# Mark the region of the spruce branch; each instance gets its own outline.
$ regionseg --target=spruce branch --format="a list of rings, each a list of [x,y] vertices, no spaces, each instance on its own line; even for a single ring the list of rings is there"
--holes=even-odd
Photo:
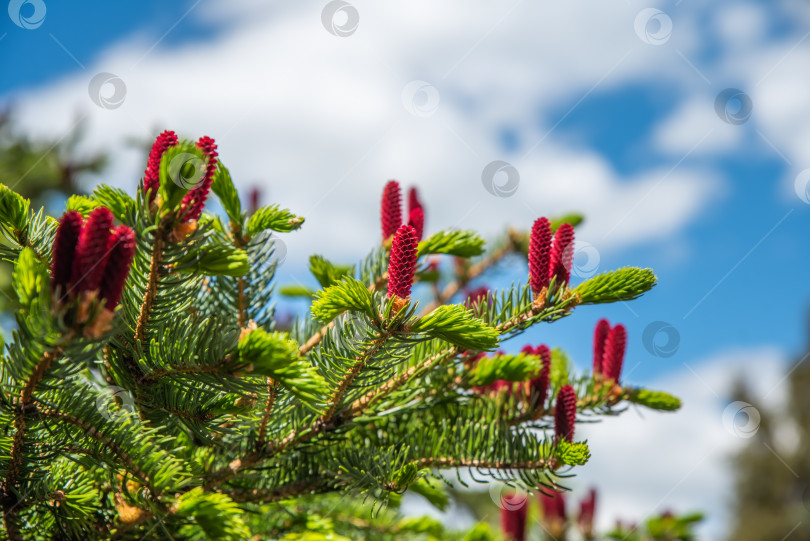
[[[146,327],[148,323],[153,304],[157,295],[161,261],[168,236],[168,230],[164,227],[160,227],[155,230],[146,289],[138,316],[134,335],[137,342],[142,343],[145,341]]]
[[[355,360],[354,365],[335,391],[329,401],[330,405],[328,409],[321,419],[321,423],[328,424],[332,419],[343,398],[344,395],[349,387],[370,358],[380,350],[390,335],[386,333],[380,336],[373,342],[371,347],[361,356]]]
[[[6,489],[9,489],[15,485],[19,472],[22,448],[24,442],[26,429],[25,418],[33,403],[33,392],[55,360],[61,355],[61,349],[57,348],[56,350],[46,352],[37,364],[27,381],[15,405],[15,417],[14,421],[15,433],[11,450],[11,459],[5,482]]]
[[[334,321],[330,321],[328,324],[321,327],[304,342],[299,349],[300,355],[305,355],[311,351],[320,344],[323,339],[327,334],[329,330],[334,328]],[[374,293],[375,291],[379,291],[387,285],[388,279],[388,272],[386,271],[370,285],[368,287],[369,293]],[[353,280],[350,275],[343,279]]]
[[[25,384],[15,405],[14,424],[14,434],[10,454],[10,460],[6,477],[3,486],[4,523],[6,524],[6,531],[10,539],[20,539],[19,529],[14,515],[21,503],[16,495],[16,486],[18,482],[26,433],[26,416],[30,414],[33,403],[33,394],[36,387],[42,380],[53,363],[61,354],[61,349],[57,348],[56,350],[45,352],[35,367]]]
[[[539,220],[540,237],[511,230],[484,254],[484,241],[471,231],[426,231],[426,211],[413,188],[404,214],[399,183],[390,181],[381,204],[382,243],[355,266],[337,264],[315,255],[309,268],[322,290],[309,292],[311,316],[289,328],[274,317],[272,280],[278,263],[276,233],[297,230],[304,220],[276,204],[245,212],[228,170],[220,163],[214,141],[206,136],[191,144],[166,131],[156,142],[136,197],[103,185],[91,195],[71,198],[52,284],[48,284],[47,259],[52,252],[56,221],[30,210],[27,201],[0,187],[0,256],[16,263],[13,285],[23,305],[14,337],[0,366],[0,375],[14,383],[15,401],[0,397],[0,415],[14,432],[7,435],[2,504],[7,535],[13,539],[48,537],[135,538],[155,532],[186,538],[244,539],[250,536],[296,534],[310,528],[325,535],[366,536],[445,535],[439,524],[425,519],[401,519],[394,509],[405,490],[423,493],[439,507],[448,501],[426,478],[443,478],[442,469],[469,469],[474,480],[500,479],[528,490],[558,489],[569,468],[585,463],[591,455],[586,443],[573,441],[576,421],[620,413],[632,403],[669,412],[681,404],[674,396],[619,383],[627,338],[621,330],[602,333],[593,374],[577,374],[563,352],[529,344],[517,355],[487,353],[532,326],[570,316],[578,305],[630,300],[650,289],[656,280],[649,269],[620,269],[569,288],[574,228],[566,220]],[[103,279],[73,280],[74,235],[86,228],[92,230],[81,246],[81,268],[87,270],[101,254],[105,238],[125,239],[136,260]],[[467,300],[455,305],[447,303],[506,258],[523,254],[529,259],[529,283],[466,292]],[[456,256],[456,278],[439,291],[439,265],[419,258],[432,254]],[[84,317],[108,307],[108,328],[85,335],[76,308]],[[68,296],[51,310],[52,294],[77,284],[89,301]],[[202,213],[210,189],[217,195],[228,218]],[[421,312],[417,298],[432,286],[435,299]],[[134,239],[114,228],[113,219],[134,230]],[[329,520],[328,502],[336,503],[339,519]],[[96,287],[109,304],[97,303]]]
[[[140,468],[138,464],[133,461],[129,453],[121,447],[111,438],[107,436],[94,426],[88,424],[76,416],[46,407],[40,407],[37,412],[45,417],[68,423],[76,427],[83,433],[103,444],[105,448],[114,454],[125,466],[127,470],[132,473],[149,488],[151,493],[158,499],[161,493],[154,487],[149,484],[149,475]]]

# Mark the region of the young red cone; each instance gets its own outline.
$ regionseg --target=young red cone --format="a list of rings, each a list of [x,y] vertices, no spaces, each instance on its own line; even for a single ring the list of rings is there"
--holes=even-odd
[[[100,297],[106,300],[105,306],[108,310],[112,310],[118,305],[135,252],[135,235],[133,230],[123,225],[115,229],[110,238],[110,244],[109,255],[105,271],[100,284]]]
[[[76,294],[86,291],[92,291],[98,289],[100,281],[105,269],[108,253],[110,230],[112,226],[113,218],[111,211],[105,207],[97,207],[90,214],[79,236],[74,257],[70,283],[71,293]]]
[[[555,233],[551,251],[549,267],[549,281],[556,276],[556,285],[568,284],[570,277],[570,273],[573,261],[574,241],[574,227],[567,223],[562,223]]]
[[[408,201],[407,208],[409,215],[415,209],[419,209],[424,211],[423,205],[421,203],[418,196],[418,192],[416,187],[411,187],[408,192]]]
[[[167,130],[158,135],[151,149],[143,180],[143,188],[146,193],[150,191],[149,202],[153,201],[159,187],[159,173],[161,158],[167,149],[178,144],[178,139],[176,135],[173,131]]]
[[[525,541],[526,537],[527,511],[528,513],[527,496],[519,494],[508,494],[501,497],[501,529],[505,538],[510,541]]]
[[[200,216],[211,187],[218,163],[217,159],[218,155],[216,142],[211,137],[203,136],[197,141],[196,146],[201,149],[208,160],[203,178],[198,186],[192,189],[186,194],[181,203],[182,217],[184,221],[198,220]]]
[[[389,260],[388,298],[395,296],[404,299],[409,298],[413,284],[417,255],[417,242],[416,232],[411,225],[401,225],[394,236]]]
[[[559,438],[567,440],[569,442],[573,441],[576,418],[576,410],[577,396],[572,386],[566,385],[559,390],[557,397],[555,411],[555,435]]]
[[[399,183],[395,180],[391,180],[385,185],[382,198],[381,207],[381,214],[382,236],[384,241],[396,233],[402,224],[401,195]]]
[[[530,380],[529,384],[532,400],[532,407],[536,410],[542,410],[546,400],[550,381],[551,353],[548,347],[544,345],[540,345],[532,351],[536,355],[540,356],[542,364],[540,374],[536,377]]]
[[[585,498],[580,503],[580,510],[577,522],[581,532],[586,539],[592,539],[594,531],[594,523],[596,499],[596,493],[595,489],[591,488]]]
[[[259,204],[261,195],[261,191],[256,185],[250,189],[249,196],[248,215],[253,215],[259,208]]]
[[[476,302],[481,302],[485,298],[486,298],[490,291],[487,286],[480,286],[476,288],[468,291],[467,294],[465,304],[470,306]]]
[[[547,287],[549,283],[549,260],[552,240],[550,223],[547,218],[543,217],[536,220],[533,225],[530,237],[528,257],[530,282],[532,289],[535,294],[539,294],[541,290]]]
[[[415,208],[410,211],[409,216],[409,220],[408,224],[412,226],[415,229],[418,241],[421,241],[423,237],[424,219],[424,214],[422,208]]]
[[[564,495],[560,493],[555,492],[549,495],[541,491],[540,496],[540,502],[543,512],[543,517],[545,521],[559,520],[564,523],[567,521],[566,504]]]
[[[612,328],[608,334],[605,343],[605,348],[603,362],[603,370],[606,378],[618,383],[621,373],[626,346],[626,330],[624,326],[620,324]]]
[[[603,364],[605,345],[605,341],[611,328],[608,320],[603,318],[597,324],[594,333],[594,338],[593,349],[594,353],[593,362],[593,374],[603,374],[604,372]]]
[[[541,492],[539,497],[543,516],[544,530],[554,539],[564,539],[567,528],[567,519],[565,497],[561,494],[556,492],[549,495]]]
[[[60,291],[60,297],[64,297],[67,293],[72,273],[76,248],[82,228],[82,215],[76,211],[69,211],[63,214],[56,232],[52,253],[51,278],[51,285],[53,292]]]

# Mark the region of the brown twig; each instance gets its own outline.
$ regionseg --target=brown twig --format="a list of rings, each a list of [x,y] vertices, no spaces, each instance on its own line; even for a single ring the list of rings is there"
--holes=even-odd
[[[513,463],[509,462],[480,460],[476,459],[445,457],[426,457],[416,461],[416,464],[420,467],[429,467],[444,468],[465,467],[483,469],[542,469],[550,465],[551,461],[541,459],[534,461]]]
[[[13,516],[19,504],[17,497],[13,495],[13,491],[18,482],[27,425],[25,418],[32,406],[33,392],[55,360],[62,354],[61,347],[55,350],[44,353],[35,367],[22,390],[15,407],[14,427],[15,431],[10,454],[10,462],[3,488],[4,492],[4,522],[9,539],[15,540],[20,538],[18,526]]]
[[[149,485],[149,478],[130,457],[129,453],[118,445],[110,438],[104,434],[95,427],[74,416],[55,409],[47,408],[42,408],[38,412],[46,417],[69,423],[80,429],[84,433],[88,435],[101,443],[115,455],[124,463],[128,470],[135,474],[139,479],[143,483],[148,487],[153,495],[158,498],[159,494],[153,487]]]
[[[150,383],[161,378],[174,375],[197,374],[208,374],[221,372],[224,366],[228,364],[231,360],[231,356],[227,356],[211,366],[193,367],[176,367],[169,369],[162,369],[144,375],[138,382]]]
[[[144,342],[146,329],[153,304],[157,294],[160,266],[161,261],[165,247],[167,233],[162,227],[157,230],[151,258],[149,276],[145,295],[141,307],[137,321],[135,332],[135,338],[137,342]]]
[[[382,335],[375,340],[373,345],[368,351],[358,358],[349,373],[343,380],[338,388],[330,399],[331,405],[322,418],[323,424],[328,424],[331,420],[340,404],[343,397],[351,384],[355,379],[366,363],[383,345],[390,335],[386,333]]]
[[[315,479],[306,479],[285,485],[277,488],[260,490],[254,489],[230,493],[229,495],[234,502],[269,502],[283,500],[318,491],[323,492],[325,488],[323,484],[324,479],[319,478]]]
[[[268,390],[268,398],[260,425],[258,436],[257,447],[259,448],[263,447],[266,441],[266,437],[267,425],[273,409],[278,390],[278,386],[273,382],[271,378],[267,378]]]

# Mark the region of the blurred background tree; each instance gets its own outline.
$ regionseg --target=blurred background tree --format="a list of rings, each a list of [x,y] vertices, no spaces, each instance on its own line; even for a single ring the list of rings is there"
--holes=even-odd
[[[808,352],[799,358],[787,375],[789,393],[784,402],[784,411],[770,411],[755,404],[760,417],[758,428],[745,447],[734,457],[735,487],[732,508],[731,530],[727,541],[771,541],[781,539],[810,539],[810,483],[810,395],[807,391],[810,386],[810,363],[806,362],[810,354],[810,344]],[[734,394],[736,400],[751,403],[750,393],[739,383]]]
[[[97,153],[83,156],[76,150],[84,136],[84,126],[80,121],[71,133],[59,139],[37,138],[16,129],[12,109],[0,110],[0,181],[31,200],[32,208],[36,209],[44,206],[46,211],[57,212],[70,194],[83,194],[82,181],[88,175],[101,172],[107,163],[107,154]],[[10,293],[11,264],[0,260],[0,315],[7,314],[14,306],[16,296]]]

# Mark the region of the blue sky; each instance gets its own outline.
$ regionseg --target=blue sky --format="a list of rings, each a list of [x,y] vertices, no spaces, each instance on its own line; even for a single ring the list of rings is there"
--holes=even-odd
[[[243,188],[259,182],[267,198],[304,214],[309,219],[302,233],[287,238],[289,254],[278,281],[303,280],[303,261],[312,250],[350,262],[377,238],[377,201],[384,181],[391,177],[419,185],[426,201],[428,230],[451,226],[480,228],[489,236],[508,222],[526,229],[538,215],[582,210],[591,218],[580,236],[600,253],[599,271],[626,265],[653,267],[660,285],[641,300],[625,305],[581,308],[575,316],[528,334],[528,339],[565,347],[582,367],[590,365],[590,332],[599,316],[628,325],[630,382],[664,386],[678,380],[709,393],[712,420],[728,401],[722,392],[733,373],[767,369],[775,378],[806,345],[810,208],[794,191],[794,178],[810,165],[810,147],[807,62],[810,57],[810,10],[794,0],[771,2],[626,2],[610,8],[577,1],[563,6],[515,4],[464,9],[457,3],[437,7],[428,2],[393,4],[388,12],[369,2],[354,2],[361,24],[345,38],[331,35],[320,19],[325,2],[303,2],[281,9],[246,0],[220,5],[210,1],[115,4],[93,0],[77,6],[50,2],[41,27],[21,29],[5,16],[0,24],[0,104],[17,104],[20,123],[35,133],[63,136],[80,113],[89,121],[88,149],[109,145],[121,153],[102,180],[133,190],[144,158],[122,144],[127,135],[147,138],[166,126],[194,139],[205,132],[220,141],[220,154]],[[513,162],[521,174],[521,186],[514,197],[495,199],[480,186],[480,169],[494,158]],[[121,109],[103,110],[87,100],[88,80],[98,72],[112,72],[126,81],[127,93]],[[750,118],[738,126],[725,123],[715,111],[715,98],[725,88],[739,88],[753,99]],[[655,357],[642,344],[643,329],[655,321],[669,322],[681,335],[676,354],[668,358]],[[441,101],[429,111],[404,93],[409,81],[427,81]],[[644,9],[658,8],[673,28],[665,36],[655,21],[634,31]],[[489,283],[526,276],[517,262]],[[695,479],[694,492],[675,493],[671,499],[688,502],[701,489]],[[628,497],[628,508],[644,506]]]

